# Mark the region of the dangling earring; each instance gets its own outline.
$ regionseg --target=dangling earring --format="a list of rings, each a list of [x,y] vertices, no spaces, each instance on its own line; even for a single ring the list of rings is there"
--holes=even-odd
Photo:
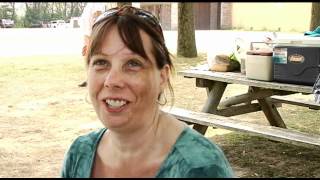
[[[166,104],[167,103],[167,99],[165,93],[163,91],[159,94],[158,98],[156,102],[160,105],[162,106]],[[164,101],[163,103],[159,101],[161,101],[162,98]]]
[[[88,104],[92,104],[93,103],[89,100],[88,99],[89,94],[87,92],[86,95],[85,100]]]

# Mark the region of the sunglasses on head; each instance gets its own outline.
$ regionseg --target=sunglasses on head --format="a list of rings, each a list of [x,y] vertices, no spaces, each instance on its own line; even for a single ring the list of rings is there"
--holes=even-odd
[[[108,18],[112,16],[121,16],[127,14],[135,15],[145,20],[152,25],[155,26],[158,31],[162,34],[162,29],[160,23],[156,17],[154,15],[147,11],[142,9],[129,6],[125,6],[120,8],[119,7],[113,8],[108,10],[99,16],[95,21],[93,25],[93,27],[102,22]],[[127,13],[128,12],[130,13]]]

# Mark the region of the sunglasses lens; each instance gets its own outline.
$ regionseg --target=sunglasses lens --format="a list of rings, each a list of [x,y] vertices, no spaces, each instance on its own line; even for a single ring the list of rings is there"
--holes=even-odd
[[[98,23],[104,19],[109,17],[117,13],[119,11],[116,9],[111,9],[107,11],[102,14],[95,20],[94,25]]]

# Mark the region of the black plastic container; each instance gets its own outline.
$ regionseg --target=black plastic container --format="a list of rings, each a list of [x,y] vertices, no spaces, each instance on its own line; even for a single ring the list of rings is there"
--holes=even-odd
[[[273,80],[279,82],[313,86],[320,72],[320,47],[298,46],[279,45],[275,45],[273,49],[273,58],[272,56],[273,64]]]

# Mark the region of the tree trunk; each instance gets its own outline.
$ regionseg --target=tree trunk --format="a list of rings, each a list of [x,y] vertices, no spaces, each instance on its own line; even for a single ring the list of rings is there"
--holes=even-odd
[[[125,5],[132,6],[132,3],[130,2],[117,2],[117,6],[120,7]]]
[[[178,41],[177,46],[178,44],[177,50],[177,54],[178,56],[189,57],[197,57],[197,52],[195,38],[194,16],[193,13],[193,4],[191,3],[178,3]]]
[[[217,29],[220,30],[221,28],[221,3],[223,2],[217,2]]]
[[[73,17],[74,7],[74,2],[72,2],[71,5],[70,10],[70,14],[69,18]]]
[[[312,31],[317,28],[320,24],[320,3],[318,2],[312,2],[312,8],[311,17],[310,30]]]
[[[67,2],[64,2],[63,7],[64,5],[63,9],[64,7],[64,19],[66,22],[67,18]]]
[[[79,9],[81,13],[82,13],[87,3],[79,3]]]
[[[11,2],[10,5],[12,10],[12,14],[11,19],[15,20],[16,22],[16,18],[15,15],[16,17],[15,3],[16,2]]]
[[[49,9],[49,5],[51,5],[49,3],[45,3],[44,6],[44,8],[42,14],[44,15],[43,19],[44,23],[48,23],[50,21],[48,9]]]

